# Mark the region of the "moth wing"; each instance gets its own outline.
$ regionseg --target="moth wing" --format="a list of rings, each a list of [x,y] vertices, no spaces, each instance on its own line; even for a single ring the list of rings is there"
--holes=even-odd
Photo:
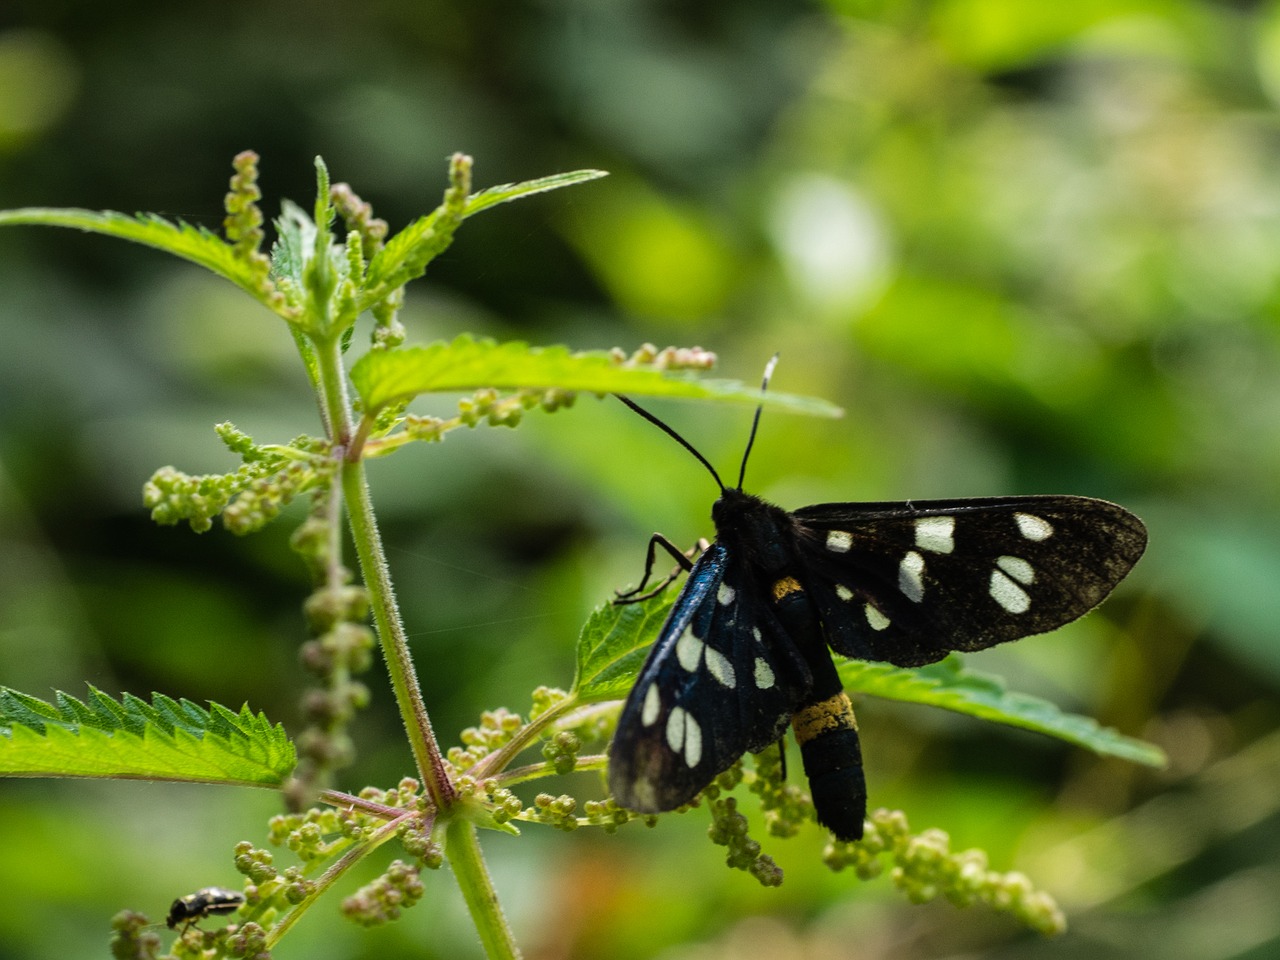
[[[971,651],[1056,628],[1085,614],[1103,600],[1131,569],[1146,548],[1147,532],[1139,519],[1114,503],[1082,497],[1035,496],[893,503],[839,503],[810,506],[795,511],[807,589],[817,607],[830,646],[846,656],[912,666],[935,662],[954,650]]]
[[[609,754],[609,788],[621,806],[644,813],[671,810],[690,800],[745,752],[759,750],[781,737],[796,703],[812,682],[807,667],[766,601],[743,587],[751,581],[722,544],[713,544],[695,564],[623,707]]]

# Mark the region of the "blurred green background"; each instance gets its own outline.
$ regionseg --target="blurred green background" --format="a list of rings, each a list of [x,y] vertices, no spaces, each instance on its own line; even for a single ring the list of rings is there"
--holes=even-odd
[[[1197,0],[846,2],[571,0],[87,4],[82,0],[9,0],[0,10],[0,207],[43,205],[153,211],[217,228],[233,153],[257,149],[269,216],[284,196],[310,206],[316,153],[396,228],[437,203],[451,151],[473,153],[478,187],[589,166],[613,171],[607,180],[509,205],[470,222],[411,294],[404,319],[415,342],[470,332],[585,348],[696,343],[720,353],[722,374],[751,381],[780,349],[776,389],[828,397],[849,411],[839,422],[766,415],[747,486],[779,503],[1070,492],[1118,499],[1149,522],[1149,555],[1102,611],[1061,631],[969,658],[970,665],[1165,747],[1172,765],[1157,773],[941,713],[874,701],[860,703],[871,797],[1031,875],[1067,908],[1072,931],[1044,942],[981,910],[906,906],[884,878],[868,885],[820,867],[818,833],[767,844],[788,875],[780,891],[724,869],[701,811],[616,837],[526,828],[524,840],[487,836],[485,846],[518,937],[531,958],[1162,958],[1203,960],[1280,957],[1280,156],[1280,4]],[[250,704],[294,725],[304,576],[287,546],[290,521],[248,539],[152,527],[139,501],[143,480],[167,462],[191,472],[231,469],[210,426],[228,418],[263,442],[317,430],[315,413],[283,325],[240,294],[183,262],[103,238],[23,227],[0,233],[0,683],[38,695],[99,688]],[[588,609],[637,577],[653,529],[686,544],[707,533],[714,486],[691,457],[616,403],[583,398],[571,412],[531,416],[517,432],[479,429],[371,466],[386,542],[437,730],[447,742],[490,706],[525,710],[533,686],[571,681],[573,639]],[[274,796],[172,785],[0,782],[0,960],[105,956],[108,918],[124,905],[161,917],[171,899],[208,884],[233,884],[232,844],[262,839]],[[472,957],[479,951],[448,877],[429,875],[427,900],[393,927],[367,934],[337,920],[337,897],[308,916],[279,957]],[[358,727],[362,758],[343,785],[393,784],[410,764],[378,670],[379,704]],[[737,463],[749,422],[745,409],[653,404],[725,471]],[[562,786],[586,797],[597,784],[582,776]]]

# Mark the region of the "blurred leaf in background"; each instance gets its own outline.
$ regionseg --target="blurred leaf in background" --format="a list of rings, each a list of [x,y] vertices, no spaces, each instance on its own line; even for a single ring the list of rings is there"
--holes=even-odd
[[[412,292],[403,320],[418,343],[466,332],[584,349],[672,342],[717,350],[723,376],[751,381],[779,349],[778,390],[825,396],[850,411],[842,422],[766,414],[746,486],[786,507],[833,500],[1066,492],[1117,499],[1148,521],[1152,546],[1131,580],[1100,612],[1057,633],[969,658],[974,668],[1164,747],[1173,763],[1163,775],[953,716],[871,699],[859,704],[872,796],[1024,870],[1063,901],[1073,929],[1055,942],[1025,940],[1010,922],[937,904],[919,909],[819,865],[817,833],[774,846],[787,883],[771,891],[723,868],[698,811],[616,837],[538,834],[485,846],[519,937],[532,957],[774,957],[1263,958],[1280,951],[1280,607],[1280,343],[1280,180],[1275,133],[1280,92],[1280,4],[1199,0],[707,2],[387,2],[92,5],[13,0],[0,11],[0,204],[149,210],[216,228],[230,156],[248,146],[262,154],[264,196],[308,201],[316,153],[397,228],[435,205],[444,156],[473,153],[481,185],[597,166],[613,177],[479,217]],[[286,330],[249,300],[149,251],[61,231],[0,232],[0,682],[38,695],[79,684],[253,706],[291,722],[304,579],[281,524],[248,539],[151,527],[139,502],[142,481],[165,462],[193,471],[228,469],[210,426],[228,418],[256,437],[290,438],[315,424]],[[371,467],[388,547],[438,731],[457,730],[499,703],[521,710],[533,685],[571,682],[573,642],[588,610],[638,575],[651,531],[688,545],[708,532],[713,485],[687,454],[616,404],[586,402],[552,419],[531,416],[517,432],[475,431]],[[0,784],[3,879],[0,955],[39,959],[105,952],[108,916],[125,904],[159,915],[173,897],[229,878],[229,846],[260,831],[262,799],[145,785],[34,784]],[[312,913],[294,948],[315,957],[476,955],[444,882],[398,925],[369,935]],[[652,405],[720,466],[738,462],[749,414],[670,402]],[[351,783],[393,783],[408,767],[392,711],[368,714]],[[280,666],[263,677],[240,668],[239,649],[270,650]]]

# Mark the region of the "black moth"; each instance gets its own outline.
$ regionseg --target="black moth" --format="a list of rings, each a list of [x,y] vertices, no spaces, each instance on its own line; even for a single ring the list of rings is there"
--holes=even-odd
[[[711,472],[722,492],[711,510],[717,539],[694,564],[660,534],[650,540],[645,576],[638,589],[619,595],[619,603],[638,601],[652,569],[656,545],[669,551],[690,574],[623,707],[609,754],[609,786],[619,804],[646,814],[671,810],[689,801],[746,752],[759,752],[794,727],[818,820],[843,841],[862,838],[866,793],[856,721],[830,653],[910,667],[938,661],[952,651],[972,651],[1057,628],[1092,610],[1123,579],[1145,550],[1147,535],[1141,520],[1113,503],[1070,495],[815,505],[788,512],[740,489],[761,411],[757,408],[736,488],[726,488],[711,464],[674,430],[624,397],[618,398],[680,442]],[[764,373],[766,388],[776,357]]]

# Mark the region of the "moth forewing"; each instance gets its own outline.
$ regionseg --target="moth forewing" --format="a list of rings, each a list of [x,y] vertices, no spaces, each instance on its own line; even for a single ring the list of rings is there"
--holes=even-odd
[[[1146,543],[1145,527],[1131,513],[1107,501],[1066,495],[893,503],[844,503],[815,505],[796,511],[810,575],[809,583],[832,648],[848,656],[911,666],[937,661],[954,650],[971,651],[1057,628],[1091,610],[1123,579],[1142,554]]]
[[[609,788],[621,805],[642,812],[662,812],[686,803],[746,752],[758,750],[779,739],[789,721],[792,704],[810,682],[804,661],[785,648],[782,628],[769,610],[755,608],[761,601],[745,587],[722,545],[715,544],[699,559],[659,635],[623,707],[609,755]]]

